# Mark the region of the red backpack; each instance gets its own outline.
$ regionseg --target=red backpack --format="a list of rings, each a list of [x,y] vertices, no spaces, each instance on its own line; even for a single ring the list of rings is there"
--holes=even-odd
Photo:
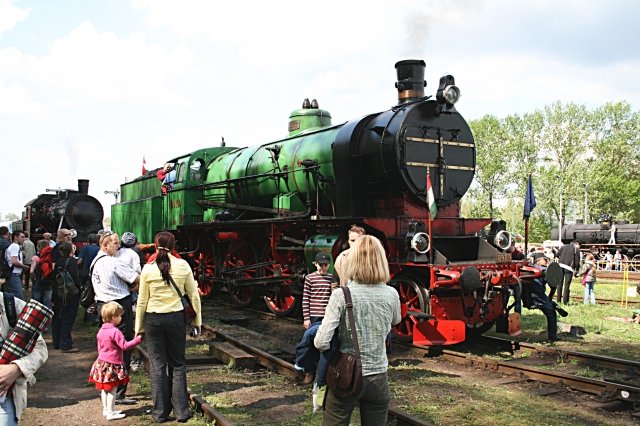
[[[52,256],[53,247],[47,246],[42,249],[39,256],[40,260],[37,264],[34,270],[35,278],[36,281],[48,281],[52,279],[51,273],[53,272],[54,266]]]

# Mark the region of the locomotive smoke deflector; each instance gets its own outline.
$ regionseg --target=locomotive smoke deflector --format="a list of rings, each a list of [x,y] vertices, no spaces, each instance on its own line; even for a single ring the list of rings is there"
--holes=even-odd
[[[424,79],[424,76],[426,65],[423,60],[404,60],[396,63],[395,66],[397,74],[397,82],[394,84],[398,91],[398,103],[401,104],[417,100],[424,97],[424,89],[427,83]]]

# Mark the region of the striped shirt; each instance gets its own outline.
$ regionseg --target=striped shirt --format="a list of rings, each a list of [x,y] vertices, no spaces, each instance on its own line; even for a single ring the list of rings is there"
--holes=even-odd
[[[331,275],[322,275],[315,271],[314,273],[308,274],[305,279],[302,302],[303,316],[303,320],[310,320],[311,317],[324,317],[325,313],[325,309],[328,303],[331,293]]]

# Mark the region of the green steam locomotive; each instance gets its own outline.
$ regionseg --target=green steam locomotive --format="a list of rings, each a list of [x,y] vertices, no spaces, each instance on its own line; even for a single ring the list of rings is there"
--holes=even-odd
[[[398,103],[392,108],[333,126],[329,112],[307,100],[290,115],[288,137],[245,149],[222,146],[201,149],[171,160],[175,167],[172,183],[165,182],[166,195],[161,189],[162,184],[153,171],[121,186],[121,201],[112,207],[112,228],[118,232],[133,231],[142,242],[151,242],[156,231],[168,230],[176,234],[181,256],[190,261],[202,295],[214,295],[225,289],[238,306],[248,306],[259,296],[276,315],[290,315],[299,304],[304,276],[314,269],[311,262],[317,252],[324,251],[334,260],[345,244],[347,227],[356,223],[381,240],[387,251],[392,277],[390,284],[398,290],[403,308],[403,321],[393,329],[397,336],[426,344],[452,344],[464,339],[467,332],[482,332],[509,315],[507,302],[514,287],[534,278],[535,270],[522,262],[511,261],[504,253],[509,243],[508,233],[496,231],[488,241],[478,233],[493,220],[460,218],[459,201],[471,184],[475,169],[475,144],[470,128],[454,106],[461,94],[452,75],[442,76],[435,98],[424,95],[426,66],[423,60],[407,60],[396,63]],[[426,231],[429,220],[426,198],[427,173],[431,180],[438,209],[430,234]]]

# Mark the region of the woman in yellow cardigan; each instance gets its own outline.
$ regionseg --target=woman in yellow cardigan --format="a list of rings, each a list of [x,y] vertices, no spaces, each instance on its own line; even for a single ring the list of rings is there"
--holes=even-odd
[[[196,284],[189,263],[170,254],[175,249],[175,236],[169,232],[159,232],[155,238],[157,257],[154,261],[145,265],[141,273],[136,315],[136,334],[144,334],[149,360],[153,404],[152,417],[156,424],[175,420],[169,415],[173,409],[177,422],[186,422],[191,416],[189,409],[186,378],[186,358],[185,354],[186,336],[186,328],[180,296],[172,284],[171,278],[181,293],[188,295],[197,314],[194,324],[199,333],[202,322],[201,315],[201,304]]]

